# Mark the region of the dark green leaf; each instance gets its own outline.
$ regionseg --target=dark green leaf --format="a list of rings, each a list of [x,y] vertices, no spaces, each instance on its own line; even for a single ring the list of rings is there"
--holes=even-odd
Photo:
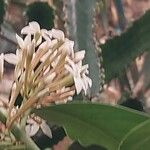
[[[123,71],[125,67],[131,63],[131,61],[143,52],[149,50],[150,50],[150,11],[147,11],[143,17],[133,23],[132,27],[129,28],[126,32],[121,35],[109,40],[103,45],[101,45],[102,50],[103,62],[104,60],[103,65],[105,70],[106,80],[107,81],[111,80],[113,78],[118,77],[119,74]]]
[[[40,25],[42,28],[51,29],[54,25],[54,14],[53,9],[47,4],[49,3],[40,2],[36,2],[28,6],[27,13],[26,13],[29,19],[29,23],[31,21],[37,21]]]
[[[141,113],[128,109],[120,107],[116,107],[98,104],[82,103],[73,103],[75,104],[70,104],[58,105],[52,106],[37,110],[35,110],[35,113],[45,119],[51,122],[55,122],[59,124],[64,125],[66,129],[68,134],[74,139],[79,140],[82,144],[87,145],[94,144],[101,145],[111,150],[116,150],[121,140],[127,133],[129,131],[136,126],[149,118]]]
[[[122,141],[120,145],[120,149],[118,150],[131,150],[129,149],[134,150],[148,150],[150,147],[150,119],[148,120],[144,122],[143,122],[131,130],[125,137]]]

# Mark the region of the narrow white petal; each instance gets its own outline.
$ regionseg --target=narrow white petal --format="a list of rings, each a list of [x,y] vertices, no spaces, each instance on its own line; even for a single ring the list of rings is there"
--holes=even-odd
[[[43,55],[40,59],[41,62],[43,62],[47,59],[51,52],[49,51]]]
[[[8,53],[10,54],[5,54],[4,58],[5,60],[6,61],[11,64],[16,65],[17,64],[19,60],[18,56],[12,53]]]
[[[86,93],[88,89],[88,88],[92,86],[92,80],[84,74],[82,75],[83,87],[84,92],[85,90],[85,96],[86,94]]]
[[[48,34],[48,30],[44,29],[41,29],[41,33],[42,35],[47,34]]]
[[[42,41],[42,37],[40,36],[37,41],[36,44],[36,46],[40,45]]]
[[[75,63],[68,57],[65,58],[66,62],[70,63],[69,64],[76,73],[77,71],[77,69]]]
[[[25,37],[24,42],[25,47],[26,46],[30,44],[31,44],[31,35],[29,34]]]
[[[27,125],[26,127],[26,131],[28,134],[28,135],[32,137],[33,136],[38,132],[39,128],[39,124],[35,123],[33,124]]]
[[[55,39],[51,41],[50,48],[53,48],[57,43],[58,45],[58,40],[56,39]]]
[[[24,49],[24,42],[22,38],[16,34],[16,38],[19,45],[21,49]]]
[[[34,34],[34,30],[29,27],[30,26],[26,26],[21,30],[21,34]]]
[[[74,76],[74,74],[75,74],[73,70],[70,66],[66,64],[65,67],[65,69],[69,72]]]
[[[82,85],[85,95],[87,94],[88,84],[85,80],[82,80],[83,84],[83,87]]]
[[[72,96],[69,96],[68,99],[68,101],[72,101],[73,97],[72,99]]]
[[[77,93],[78,94],[81,92],[82,88],[82,84],[83,84],[80,78],[74,78],[75,86]]]
[[[28,124],[32,124],[36,123],[35,120],[31,119],[33,118],[28,118],[27,121]]]
[[[50,36],[49,33],[46,29],[42,29],[41,32],[42,37],[48,42],[51,42],[52,34]]]
[[[54,29],[51,30],[53,38],[55,38],[59,40],[64,40],[64,35],[63,31]]]
[[[48,32],[49,37],[52,39],[52,31],[50,29]]]
[[[50,58],[51,59],[52,59],[57,55],[58,51],[56,49],[52,54]]]
[[[53,68],[56,67],[56,66],[58,63],[60,59],[60,54],[51,64]]]
[[[72,41],[67,39],[66,38],[64,43],[60,48],[60,50],[68,52],[66,53],[72,57],[74,56],[74,50],[73,49],[74,45],[74,41]]]
[[[45,49],[47,46],[47,42],[46,41],[42,43],[39,45],[39,46],[38,50],[43,49]]]
[[[28,136],[29,134],[30,136],[31,126],[29,124],[27,126],[26,124],[25,130]]]
[[[46,70],[45,70],[43,74],[45,75],[46,74],[50,71],[50,66],[48,66]]]
[[[52,138],[52,133],[50,127],[45,123],[47,122],[43,121],[40,127],[41,127],[42,130],[44,134],[50,138]]]
[[[76,52],[74,58],[75,56],[74,60],[75,58],[75,62],[79,62],[79,61],[83,60],[83,59],[85,56],[85,50],[80,51]]]
[[[87,76],[87,81],[89,85],[89,87],[92,87],[92,80],[88,77]]]
[[[32,43],[29,44],[27,48],[28,55],[31,57],[32,57],[35,51],[35,40],[33,39]]]
[[[81,71],[86,72],[86,71],[89,67],[89,65],[87,64],[83,66],[82,67]]]
[[[19,59],[20,60],[22,56],[22,50],[18,49],[16,51],[16,55]]]
[[[40,32],[40,28],[39,24],[35,21],[33,21],[29,23],[30,28],[36,32],[34,33],[39,32]]]

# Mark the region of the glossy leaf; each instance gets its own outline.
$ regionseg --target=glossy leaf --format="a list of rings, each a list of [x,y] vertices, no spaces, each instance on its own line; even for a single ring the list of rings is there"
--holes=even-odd
[[[148,150],[150,147],[150,119],[146,120],[148,121],[143,122],[131,130],[125,137],[122,141],[120,145],[120,146],[119,150],[130,150],[128,149],[135,150]]]
[[[119,36],[116,37],[107,41],[104,45],[101,45],[102,51],[103,60],[103,64],[105,71],[106,81],[110,81],[113,78],[117,77],[123,72],[124,68],[132,62],[134,58],[135,58],[141,54],[142,52],[150,50],[150,11],[147,11],[144,16],[142,16],[139,20],[135,21],[131,27],[125,32]]]
[[[112,150],[116,150],[120,143],[122,138],[133,128],[139,124],[145,121],[150,118],[145,115],[136,111],[120,107],[116,107],[98,104],[82,103],[74,103],[72,104],[68,104],[51,106],[41,109],[33,111],[38,115],[50,122],[55,122],[59,124],[64,125],[70,137],[76,140],[78,140],[84,145],[96,144],[107,148],[108,149]]]

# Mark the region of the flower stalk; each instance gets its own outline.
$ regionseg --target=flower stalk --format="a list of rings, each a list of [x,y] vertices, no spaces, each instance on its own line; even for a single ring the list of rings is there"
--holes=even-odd
[[[37,146],[31,139],[29,136],[28,137],[24,130],[22,130],[18,124],[14,123],[10,130],[14,136],[15,136],[16,140],[20,141],[25,144],[26,148],[32,150],[40,150]],[[4,124],[6,124],[7,116],[8,118],[7,110],[3,109],[5,108],[0,107],[0,121]]]

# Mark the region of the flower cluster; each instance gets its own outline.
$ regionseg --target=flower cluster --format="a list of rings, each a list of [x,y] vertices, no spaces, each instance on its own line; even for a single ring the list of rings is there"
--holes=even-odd
[[[51,30],[41,29],[37,22],[30,22],[28,26],[24,27],[21,31],[21,34],[25,36],[22,39],[18,34],[16,37],[18,44],[18,49],[16,50],[16,54],[1,54],[0,59],[0,68],[2,68],[3,63],[3,59],[10,63],[15,65],[15,69],[14,73],[15,81],[12,88],[10,103],[10,112],[14,105],[14,104],[19,93],[23,96],[23,105],[18,111],[12,121],[23,113],[32,106],[45,105],[52,103],[59,103],[66,102],[72,99],[72,97],[75,93],[79,94],[82,90],[87,93],[88,88],[92,86],[92,81],[87,75],[89,74],[88,69],[88,65],[82,65],[82,61],[85,55],[85,50],[74,52],[74,42],[67,39],[62,31],[54,29]],[[2,73],[3,69],[0,70]]]

